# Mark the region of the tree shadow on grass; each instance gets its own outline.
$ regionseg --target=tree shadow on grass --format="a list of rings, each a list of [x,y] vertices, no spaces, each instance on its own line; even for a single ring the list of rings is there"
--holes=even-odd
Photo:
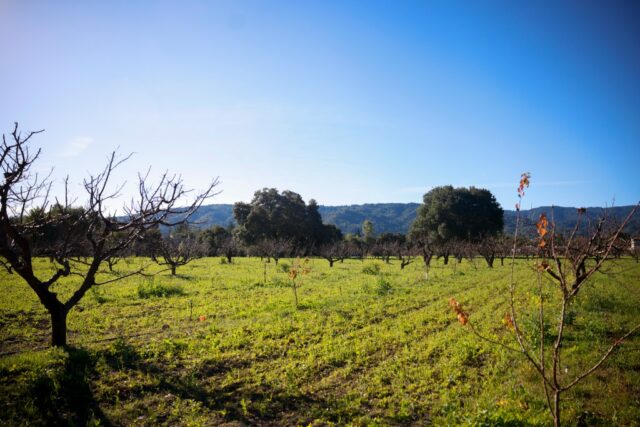
[[[341,413],[340,409],[325,399],[285,390],[272,385],[256,383],[251,375],[243,376],[235,382],[223,381],[230,372],[250,368],[253,362],[245,359],[205,360],[188,369],[165,365],[161,362],[150,361],[140,356],[134,347],[124,343],[118,343],[109,350],[105,362],[114,369],[135,371],[151,375],[158,380],[156,384],[138,390],[136,395],[130,395],[129,399],[141,398],[145,394],[173,395],[182,400],[191,400],[197,402],[206,409],[219,415],[226,422],[235,422],[244,425],[259,425],[308,424],[315,418],[304,414],[324,414]],[[339,418],[328,421],[339,422]]]
[[[87,351],[69,346],[66,350],[68,356],[61,371],[53,378],[47,375],[41,375],[33,383],[30,391],[39,412],[48,425],[86,425],[92,422],[98,423],[103,426],[108,426],[112,425],[101,409],[93,394],[89,382],[89,377],[93,374],[95,367],[95,361]]]
[[[30,425],[76,426],[91,425],[125,425],[138,420],[140,415],[152,414],[144,420],[148,423],[165,424],[181,423],[183,417],[205,418],[214,425],[228,423],[236,425],[307,425],[318,418],[338,424],[363,414],[357,409],[348,409],[330,396],[310,395],[266,381],[256,381],[253,365],[261,362],[244,358],[206,359],[185,366],[180,355],[143,355],[137,348],[120,339],[107,348],[93,352],[76,348],[68,348],[60,363],[45,370],[33,370],[35,376],[24,391],[25,402],[16,404],[16,413],[6,415],[8,420],[21,420]],[[114,390],[119,398],[118,408],[114,408],[112,398]],[[104,383],[111,394],[101,395],[99,387]],[[110,413],[115,409],[117,414],[107,416],[103,410]],[[138,379],[142,379],[135,387],[131,387]]]

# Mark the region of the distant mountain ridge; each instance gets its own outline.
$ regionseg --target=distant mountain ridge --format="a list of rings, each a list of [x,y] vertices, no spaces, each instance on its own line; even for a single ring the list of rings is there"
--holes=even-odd
[[[521,216],[525,230],[528,226],[530,232],[542,213],[546,215],[550,222],[554,222],[558,231],[566,231],[572,229],[575,225],[578,218],[578,209],[574,207],[544,206],[521,211]],[[591,221],[595,227],[595,221],[605,215],[616,223],[621,223],[628,215],[634,207],[634,205],[607,208],[597,207],[587,207],[583,218],[583,222]],[[511,234],[515,231],[517,211],[505,210],[504,215],[504,230],[506,234]],[[640,235],[640,212],[636,212],[636,214],[631,218],[624,231],[635,237]]]
[[[362,222],[367,219],[373,222],[375,235],[387,232],[405,234],[409,229],[416,216],[416,212],[420,204],[416,203],[368,203],[370,204],[335,206],[328,206],[320,205],[319,210],[324,223],[336,225],[345,234],[358,232],[361,228]],[[190,221],[200,228],[206,228],[216,225],[227,226],[235,223],[232,204],[213,204],[202,206],[195,212]],[[544,206],[521,211],[521,217],[529,224],[535,223],[542,212],[552,219],[552,213],[558,230],[566,230],[573,227],[577,218],[577,208],[572,207]],[[611,207],[606,209],[607,214],[617,221],[622,221],[634,206]],[[504,218],[505,226],[505,232],[511,233],[515,230],[516,216],[516,211],[510,210],[505,210]],[[640,213],[636,213],[625,231],[635,236],[640,235]],[[605,212],[605,208],[597,207],[586,208],[588,218],[595,219],[601,216]]]
[[[323,222],[336,225],[344,234],[351,233],[356,233],[360,231],[363,222],[368,219],[373,223],[375,234],[380,234],[385,232],[406,234],[414,220],[416,216],[416,212],[420,204],[416,203],[371,203],[371,204],[336,206],[320,206],[319,211],[322,217]]]

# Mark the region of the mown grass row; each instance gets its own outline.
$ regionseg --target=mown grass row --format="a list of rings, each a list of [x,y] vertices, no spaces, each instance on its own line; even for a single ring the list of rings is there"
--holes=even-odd
[[[0,396],[0,423],[31,425],[52,420],[79,424],[282,425],[461,425],[541,425],[550,423],[538,379],[520,357],[479,339],[456,322],[447,302],[453,296],[465,306],[478,329],[508,342],[510,335],[502,320],[506,307],[509,266],[487,269],[481,262],[433,266],[427,280],[420,260],[403,269],[372,260],[348,260],[331,268],[324,260],[311,259],[311,272],[301,278],[300,305],[296,310],[286,268],[269,263],[265,282],[261,260],[240,258],[224,265],[217,259],[202,259],[178,270],[177,278],[162,273],[152,278],[132,277],[91,292],[69,316],[71,351],[45,349],[49,338],[48,317],[28,288],[14,276],[3,275],[3,296],[0,302]],[[628,259],[610,262],[607,274],[597,274],[591,288],[571,310],[566,357],[566,376],[572,375],[639,317],[640,290],[637,285],[640,268]],[[568,396],[565,418],[577,423],[635,425],[640,417],[640,338],[635,337],[597,374],[588,379]],[[535,344],[535,278],[528,261],[519,260],[516,272],[523,326]],[[553,287],[545,283],[549,309],[553,309]],[[134,259],[117,268],[130,269],[146,260]],[[71,284],[59,287],[59,293],[70,292]]]

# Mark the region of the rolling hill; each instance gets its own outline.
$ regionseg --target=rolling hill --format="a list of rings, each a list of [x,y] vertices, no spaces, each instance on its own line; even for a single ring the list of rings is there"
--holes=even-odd
[[[409,229],[416,216],[416,212],[420,204],[414,203],[371,203],[371,204],[337,206],[320,206],[319,210],[324,222],[330,224],[334,224],[345,233],[354,233],[360,230],[363,221],[367,219],[373,221],[375,234],[380,234],[385,232],[400,233],[406,233]],[[234,206],[230,204],[213,204],[200,207],[193,216],[191,222],[200,228],[207,228],[216,225],[227,226],[235,223],[232,211]],[[547,206],[520,211],[525,224],[533,224],[543,212],[550,218],[554,218],[558,230],[567,230],[574,226],[577,216],[577,209],[573,207],[554,207]],[[610,208],[593,207],[587,208],[587,219],[593,220],[603,215],[605,211],[617,221],[621,221],[634,206],[622,206]],[[505,210],[505,232],[512,233],[515,227],[516,219],[516,211],[510,210]],[[640,234],[640,213],[637,213],[630,223],[626,231],[631,234],[636,235]]]

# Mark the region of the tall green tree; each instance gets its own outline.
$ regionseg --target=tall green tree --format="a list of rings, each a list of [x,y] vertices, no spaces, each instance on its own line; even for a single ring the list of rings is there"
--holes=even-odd
[[[497,235],[503,229],[503,210],[490,191],[473,187],[467,188],[455,188],[451,186],[442,186],[433,189],[423,196],[423,205],[419,207],[416,218],[410,229],[410,235],[413,241],[421,241],[446,249],[453,241],[460,241],[479,242],[486,238]],[[449,253],[444,249],[441,253],[445,258],[445,263]]]
[[[245,245],[253,245],[266,240],[280,241],[285,240],[290,241],[298,248],[316,245],[341,238],[339,231],[335,226],[323,225],[317,204],[312,198],[307,205],[299,194],[286,190],[280,193],[274,188],[265,188],[255,192],[252,203],[236,203],[233,210],[235,219],[238,224],[235,234]]]
[[[367,243],[371,243],[373,242],[374,234],[374,225],[372,221],[368,219],[366,219],[362,224],[362,232],[364,239]]]

